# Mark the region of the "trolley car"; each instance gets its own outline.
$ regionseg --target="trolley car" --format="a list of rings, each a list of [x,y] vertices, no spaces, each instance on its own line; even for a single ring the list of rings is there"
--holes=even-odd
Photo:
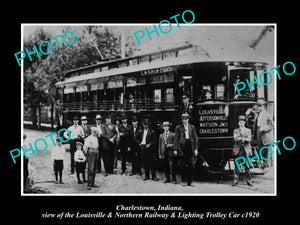
[[[64,75],[64,79],[57,83],[58,95],[62,104],[62,121],[71,120],[74,114],[87,116],[92,124],[97,113],[102,115],[110,113],[114,119],[124,112],[130,117],[134,115],[141,119],[146,115],[150,115],[150,120],[155,124],[167,120],[173,124],[173,128],[180,122],[182,95],[188,95],[191,105],[190,113],[192,118],[191,123],[195,125],[199,139],[199,157],[207,163],[212,171],[222,170],[232,155],[233,137],[233,131],[237,126],[237,117],[241,114],[245,114],[246,110],[254,106],[258,98],[268,99],[268,86],[258,88],[255,83],[252,87],[253,91],[244,89],[239,96],[235,89],[234,84],[245,80],[254,81],[254,77],[267,69],[267,64],[262,62],[228,61],[212,61],[194,45],[188,44],[181,46],[147,54],[104,62],[70,71]],[[246,123],[251,129],[251,119]]]

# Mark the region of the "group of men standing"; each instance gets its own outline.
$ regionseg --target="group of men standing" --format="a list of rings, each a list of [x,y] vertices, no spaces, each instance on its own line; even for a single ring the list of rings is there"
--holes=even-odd
[[[198,137],[194,126],[189,123],[190,116],[186,111],[181,116],[181,123],[177,125],[174,132],[170,132],[170,125],[169,121],[162,122],[163,132],[157,137],[157,133],[151,128],[149,118],[144,118],[140,124],[136,116],[131,117],[131,124],[129,124],[126,114],[122,114],[119,123],[113,124],[109,114],[104,119],[104,124],[100,114],[96,115],[96,124],[92,126],[87,124],[87,120],[86,116],[81,116],[81,125],[78,124],[79,120],[77,116],[73,118],[73,125],[68,128],[71,135],[70,143],[71,163],[71,173],[74,173],[74,154],[76,150],[76,142],[80,141],[84,144],[83,148],[86,152],[88,168],[88,187],[95,187],[94,181],[96,173],[101,171],[101,159],[103,160],[105,173],[104,177],[114,173],[114,166],[118,151],[120,152],[121,160],[121,175],[127,171],[126,162],[131,160],[132,166],[131,176],[137,174],[142,175],[141,167],[143,166],[145,175],[143,181],[150,179],[150,173],[152,180],[157,181],[156,172],[156,161],[157,155],[163,162],[165,174],[165,178],[164,183],[172,182],[177,184],[176,173],[176,166],[179,162],[182,184],[185,186],[194,186],[192,182],[192,173],[195,161],[198,155]],[[251,112],[254,113],[254,131],[258,141],[258,148],[270,145],[274,138],[273,130],[274,126],[272,117],[264,108],[266,102],[262,100],[258,100],[254,110],[247,111],[246,115],[240,115],[238,119],[238,128],[233,131],[234,140],[233,153],[233,158],[252,154],[251,145],[251,130],[245,127],[246,123],[246,118]],[[248,162],[244,164],[247,177],[247,184],[252,185],[251,181],[250,166]],[[233,185],[237,185],[239,175],[239,171],[235,167]],[[264,158],[269,158],[270,151],[263,151]],[[269,167],[270,161],[264,161],[264,167]]]
[[[126,161],[132,162],[132,169],[129,175],[142,175],[142,167],[143,165],[145,175],[143,181],[150,179],[150,174],[152,180],[157,181],[156,170],[156,162],[157,154],[164,163],[165,175],[165,183],[170,182],[177,183],[175,169],[176,164],[180,161],[180,168],[183,185],[193,186],[191,177],[194,158],[198,153],[198,139],[194,125],[189,124],[189,114],[181,114],[182,124],[177,126],[174,133],[169,130],[170,126],[169,120],[162,123],[163,131],[157,141],[157,133],[151,127],[149,118],[144,118],[140,124],[136,116],[131,117],[131,123],[129,125],[127,115],[122,113],[119,124],[113,124],[110,115],[105,115],[104,121],[99,113],[95,119],[96,125],[88,125],[86,116],[81,116],[81,125],[79,125],[79,118],[75,116],[73,119],[73,125],[68,128],[71,134],[70,143],[71,169],[73,175],[75,166],[74,158],[74,154],[76,150],[76,142],[82,142],[84,150],[86,154],[88,181],[88,188],[97,187],[94,182],[96,173],[101,171],[101,159],[103,160],[104,166],[104,177],[114,173],[114,163],[116,159],[118,150],[120,152],[121,160],[121,174],[126,173]],[[66,131],[63,135],[68,138]]]

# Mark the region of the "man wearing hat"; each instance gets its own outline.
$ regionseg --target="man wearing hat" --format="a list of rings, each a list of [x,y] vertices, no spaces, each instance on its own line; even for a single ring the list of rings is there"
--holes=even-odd
[[[110,172],[111,175],[113,172],[114,153],[115,147],[115,141],[117,137],[117,133],[118,134],[115,127],[116,126],[111,123],[111,118],[109,114],[105,117],[105,124],[102,125],[102,151],[104,165],[105,171],[105,175],[103,176],[107,176]]]
[[[87,123],[87,117],[85,116],[81,116],[81,125],[83,129],[84,133],[84,138],[88,137],[91,133],[90,127]]]
[[[182,123],[176,126],[175,130],[174,151],[174,155],[178,155],[179,157],[180,163],[181,177],[183,185],[184,186],[193,186],[191,176],[192,178],[193,164],[193,158],[198,156],[198,136],[197,136],[195,127],[193,125],[189,124],[189,120],[190,118],[188,114],[183,114],[181,115]]]
[[[172,181],[175,185],[177,183],[176,180],[175,167],[173,149],[174,142],[174,138],[175,134],[169,130],[170,125],[168,121],[166,121],[162,124],[164,131],[159,137],[159,158],[163,160],[164,160],[165,179],[164,183],[167,183],[171,181],[170,178],[170,174],[172,177]]]
[[[137,116],[132,116],[132,128],[129,132],[129,136],[131,152],[132,168],[132,172],[131,170],[130,176],[137,174],[138,174],[142,175],[141,170],[141,151],[137,138],[137,134],[142,131],[143,128],[139,124],[139,120],[138,122]]]
[[[212,91],[208,89],[204,89],[203,91],[204,95],[204,99],[207,103],[207,101],[211,101],[212,99],[213,92]]]
[[[155,182],[156,181],[158,180],[156,176],[155,167],[155,134],[153,130],[149,128],[150,123],[148,118],[144,118],[143,123],[144,129],[140,131],[137,135],[138,142],[141,150],[141,155],[144,167],[145,175],[144,181],[150,179],[150,175],[149,172],[151,171],[152,178]]]
[[[98,147],[99,149],[99,144],[97,136],[98,136],[98,131],[96,127],[91,127],[91,132],[92,134],[86,138],[83,148],[87,158],[88,170],[88,181],[87,179],[88,190],[90,190],[92,186],[93,187],[97,187],[99,186],[95,185],[95,178],[97,170],[97,166],[98,162],[99,152]]]
[[[192,113],[193,108],[192,101],[191,103],[189,97],[185,94],[183,94],[182,99],[182,103],[180,108],[181,108],[180,110],[182,114],[187,114],[191,115]]]
[[[274,142],[274,123],[271,114],[266,111],[265,107],[267,103],[264,99],[258,99],[257,106],[258,116],[256,117],[254,131],[256,135],[259,149],[260,149],[265,146],[269,146],[270,148],[270,144]],[[264,148],[262,152],[261,152],[264,158],[270,158],[270,151],[266,148]],[[263,160],[263,167],[269,167],[272,162],[272,159],[268,160]]]
[[[118,128],[120,137],[119,143],[121,156],[122,164],[122,174],[125,173],[126,169],[126,164],[127,154],[127,150],[128,152],[131,150],[130,145],[130,137],[129,135],[132,129],[132,125],[128,124],[127,117],[125,113],[124,112],[121,116],[121,118],[122,122]]]
[[[99,149],[98,165],[97,172],[100,173],[101,171],[101,166],[102,150],[102,138],[101,133],[102,135],[102,118],[100,114],[97,114],[95,120],[96,120],[96,124],[95,126],[97,129],[97,133],[99,145],[98,151]]]
[[[71,163],[71,175],[75,174],[74,173],[75,164],[74,161],[74,154],[76,150],[76,142],[81,140],[85,137],[83,128],[78,124],[79,120],[77,116],[74,116],[73,119],[73,125],[68,128],[68,132],[69,131],[71,135],[70,141],[70,145]],[[67,130],[64,133],[64,137],[67,139],[69,139]]]
[[[250,143],[251,143],[251,130],[245,127],[246,119],[245,115],[240,115],[238,118],[238,122],[239,128],[236,128],[233,133],[234,139],[233,154],[233,158],[244,157],[246,158],[246,153],[249,157],[250,156],[252,155]],[[245,164],[244,164],[247,177],[247,184],[251,186],[252,186],[251,181],[250,166],[248,161],[247,159]],[[233,182],[233,186],[237,185],[239,177],[239,170],[235,162],[234,177]]]

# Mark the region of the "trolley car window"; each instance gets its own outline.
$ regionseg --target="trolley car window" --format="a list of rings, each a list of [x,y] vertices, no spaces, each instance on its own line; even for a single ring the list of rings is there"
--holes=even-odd
[[[157,103],[161,103],[162,98],[161,93],[162,95],[161,90],[162,89],[156,89],[158,90],[154,90],[154,102]]]
[[[174,102],[174,97],[173,88],[167,88],[166,91],[166,102]]]
[[[174,74],[172,73],[168,73],[164,74],[154,75],[150,77],[150,83],[158,83],[173,82],[174,80]]]
[[[164,61],[165,59],[174,58],[176,57],[176,51],[167,51],[169,52],[165,52],[164,51],[163,56]]]
[[[92,84],[90,85],[90,89],[91,91],[98,90],[102,89],[103,91],[104,87],[104,83],[103,82],[99,82],[99,83]]]
[[[216,94],[216,98],[224,98],[225,89],[225,85],[223,84],[218,84],[217,83],[215,92]]]
[[[240,96],[238,93],[235,87],[235,84],[241,82],[242,82],[246,83],[246,79],[252,83],[254,82],[254,75],[255,73],[249,69],[234,69],[230,71],[230,92],[229,92],[231,101],[232,100],[246,100],[250,99],[252,100],[256,97],[257,89],[257,85],[255,84],[251,85],[252,91],[253,92],[250,92],[250,88],[246,88],[240,91]]]
[[[151,62],[154,61],[156,61],[161,60],[162,56],[162,54],[160,53],[156,54],[151,55]]]
[[[118,88],[123,87],[123,82],[121,77],[117,77],[115,78],[111,78],[107,83],[107,87],[108,89],[113,88]]]
[[[134,87],[138,85],[144,85],[146,84],[146,80],[145,77],[138,77],[140,78],[132,77],[128,77],[126,81],[126,86],[129,87]]]

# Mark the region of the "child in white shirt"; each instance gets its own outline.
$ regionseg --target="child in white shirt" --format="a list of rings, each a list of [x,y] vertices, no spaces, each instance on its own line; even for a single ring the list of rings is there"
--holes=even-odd
[[[86,159],[86,158],[83,151],[83,144],[80,142],[76,142],[76,151],[74,157],[75,165],[77,176],[78,184],[86,183],[87,182],[85,177]],[[80,179],[80,173],[82,173],[83,181],[83,183]]]
[[[62,178],[63,164],[64,157],[65,151],[65,149],[60,140],[57,137],[56,141],[56,145],[52,151],[52,158],[55,175],[55,184],[57,184],[58,182],[58,174],[59,176],[59,183],[61,184],[63,184]]]

